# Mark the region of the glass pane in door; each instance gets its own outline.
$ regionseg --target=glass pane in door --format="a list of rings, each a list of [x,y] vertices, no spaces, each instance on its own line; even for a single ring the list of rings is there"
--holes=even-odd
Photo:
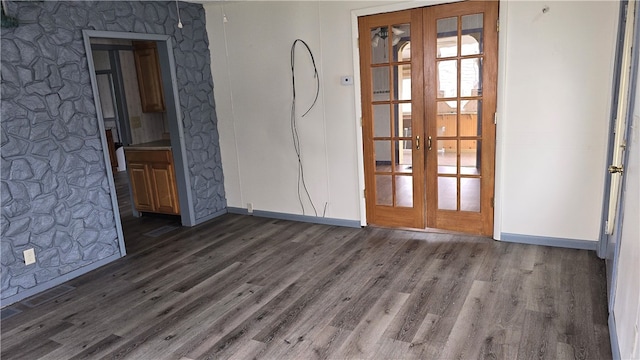
[[[395,165],[395,171],[401,173],[412,173],[412,140],[396,140],[396,147],[397,151]]]
[[[374,140],[375,164],[375,172],[391,172],[392,146],[392,141],[388,140]]]
[[[444,61],[439,61],[437,64],[437,98],[452,98],[457,96],[457,89],[458,85],[457,76],[457,60],[448,60]]]
[[[471,59],[465,59],[461,60],[460,78],[460,88],[461,86],[460,96],[467,97],[478,96],[482,94],[482,81],[480,76],[482,60],[478,58],[473,58]]]
[[[373,106],[373,119],[374,137],[391,137],[391,128],[390,124],[391,114],[391,108],[389,104],[378,104]]]
[[[397,54],[394,61],[411,61],[411,51],[410,47],[411,31],[410,24],[397,24],[392,26],[392,43],[393,49],[395,54]]]
[[[393,206],[392,176],[390,175],[375,175],[376,189],[376,205]]]
[[[481,175],[481,163],[480,140],[460,140],[460,173],[464,175]]]
[[[411,64],[404,64],[394,67],[394,100],[411,100]]]
[[[382,26],[370,29],[371,35],[371,63],[374,64],[389,63],[388,54],[388,41],[387,41],[389,30],[388,26]]]
[[[457,174],[457,140],[437,140],[437,154],[438,174]]]
[[[373,101],[387,101],[390,99],[389,76],[389,67],[385,66],[383,67],[376,67],[372,69],[372,79]]]
[[[437,105],[437,119],[436,117],[437,134],[439,137],[446,136],[457,136],[457,111],[458,103],[455,101],[438,101],[436,107]]]
[[[483,53],[483,14],[475,14],[462,16],[462,34],[461,38],[462,42],[461,53],[462,56],[479,54]]]
[[[457,38],[458,28],[457,17],[451,17],[449,18],[437,19],[437,58],[450,57],[458,56],[458,36]]]
[[[457,177],[438,177],[438,209],[443,210],[457,210]]]
[[[476,136],[480,136],[482,133],[482,100],[461,100],[460,119],[460,135],[465,137]]]
[[[460,178],[460,203],[461,211],[465,211],[480,212],[480,178]]]
[[[396,176],[395,187],[396,185],[396,206],[403,207],[413,207],[413,176]]]
[[[396,123],[394,135],[400,137],[412,137],[412,124],[411,103],[401,103],[396,105],[395,105],[398,113],[399,113],[398,121]]]

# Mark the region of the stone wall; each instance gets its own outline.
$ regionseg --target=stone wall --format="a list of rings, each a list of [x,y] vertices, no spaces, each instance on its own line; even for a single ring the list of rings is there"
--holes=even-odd
[[[1,190],[1,299],[14,299],[27,289],[53,282],[68,273],[119,253],[115,221],[110,194],[82,34],[82,29],[167,34],[173,37],[180,105],[184,125],[187,154],[196,219],[203,219],[226,208],[207,38],[204,11],[200,4],[179,3],[184,29],[178,29],[175,2],[60,2],[56,1],[20,2],[8,1],[8,14],[20,20],[20,27],[1,30]],[[37,264],[24,266],[22,251],[32,247],[36,250]]]

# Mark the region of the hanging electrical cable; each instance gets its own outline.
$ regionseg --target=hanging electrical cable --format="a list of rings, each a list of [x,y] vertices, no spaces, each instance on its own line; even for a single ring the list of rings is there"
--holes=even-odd
[[[181,29],[183,28],[183,25],[181,21],[179,5],[178,4],[178,0],[175,1],[177,14],[178,20],[177,28]]]
[[[296,108],[296,92],[295,69],[295,52],[296,46],[299,42],[305,47],[311,59],[314,71],[313,75],[316,80],[316,92],[313,102],[309,108],[305,111],[301,117],[306,116],[316,104],[319,95],[320,85],[318,73],[313,53],[308,45],[304,40],[296,39],[291,46],[291,64],[292,88],[291,123],[290,123],[294,147],[298,163],[297,186],[297,193],[299,202],[302,209],[303,215],[305,215],[305,209],[301,191],[301,186],[312,207],[315,216],[318,216],[317,210],[311,197],[306,183],[301,155],[300,140],[297,127]]]

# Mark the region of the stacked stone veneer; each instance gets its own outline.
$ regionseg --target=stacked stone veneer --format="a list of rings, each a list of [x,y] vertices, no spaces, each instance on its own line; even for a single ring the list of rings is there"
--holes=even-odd
[[[173,36],[178,86],[194,209],[196,219],[205,219],[226,208],[217,128],[204,9],[198,4],[179,3],[184,29],[178,29],[175,2],[73,2],[39,1],[35,2],[8,2],[8,14],[20,20],[20,27],[1,30],[1,217],[1,299],[20,299],[20,292],[37,286],[41,288],[59,281],[62,276],[119,253],[115,222],[82,33],[82,29],[161,34]],[[22,252],[28,248],[35,248],[37,263],[25,267]]]

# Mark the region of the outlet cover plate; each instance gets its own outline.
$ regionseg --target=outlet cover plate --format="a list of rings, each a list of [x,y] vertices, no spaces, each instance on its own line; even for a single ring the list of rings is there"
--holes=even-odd
[[[36,262],[35,253],[34,249],[32,248],[28,249],[23,251],[25,265],[29,265],[34,263]]]

